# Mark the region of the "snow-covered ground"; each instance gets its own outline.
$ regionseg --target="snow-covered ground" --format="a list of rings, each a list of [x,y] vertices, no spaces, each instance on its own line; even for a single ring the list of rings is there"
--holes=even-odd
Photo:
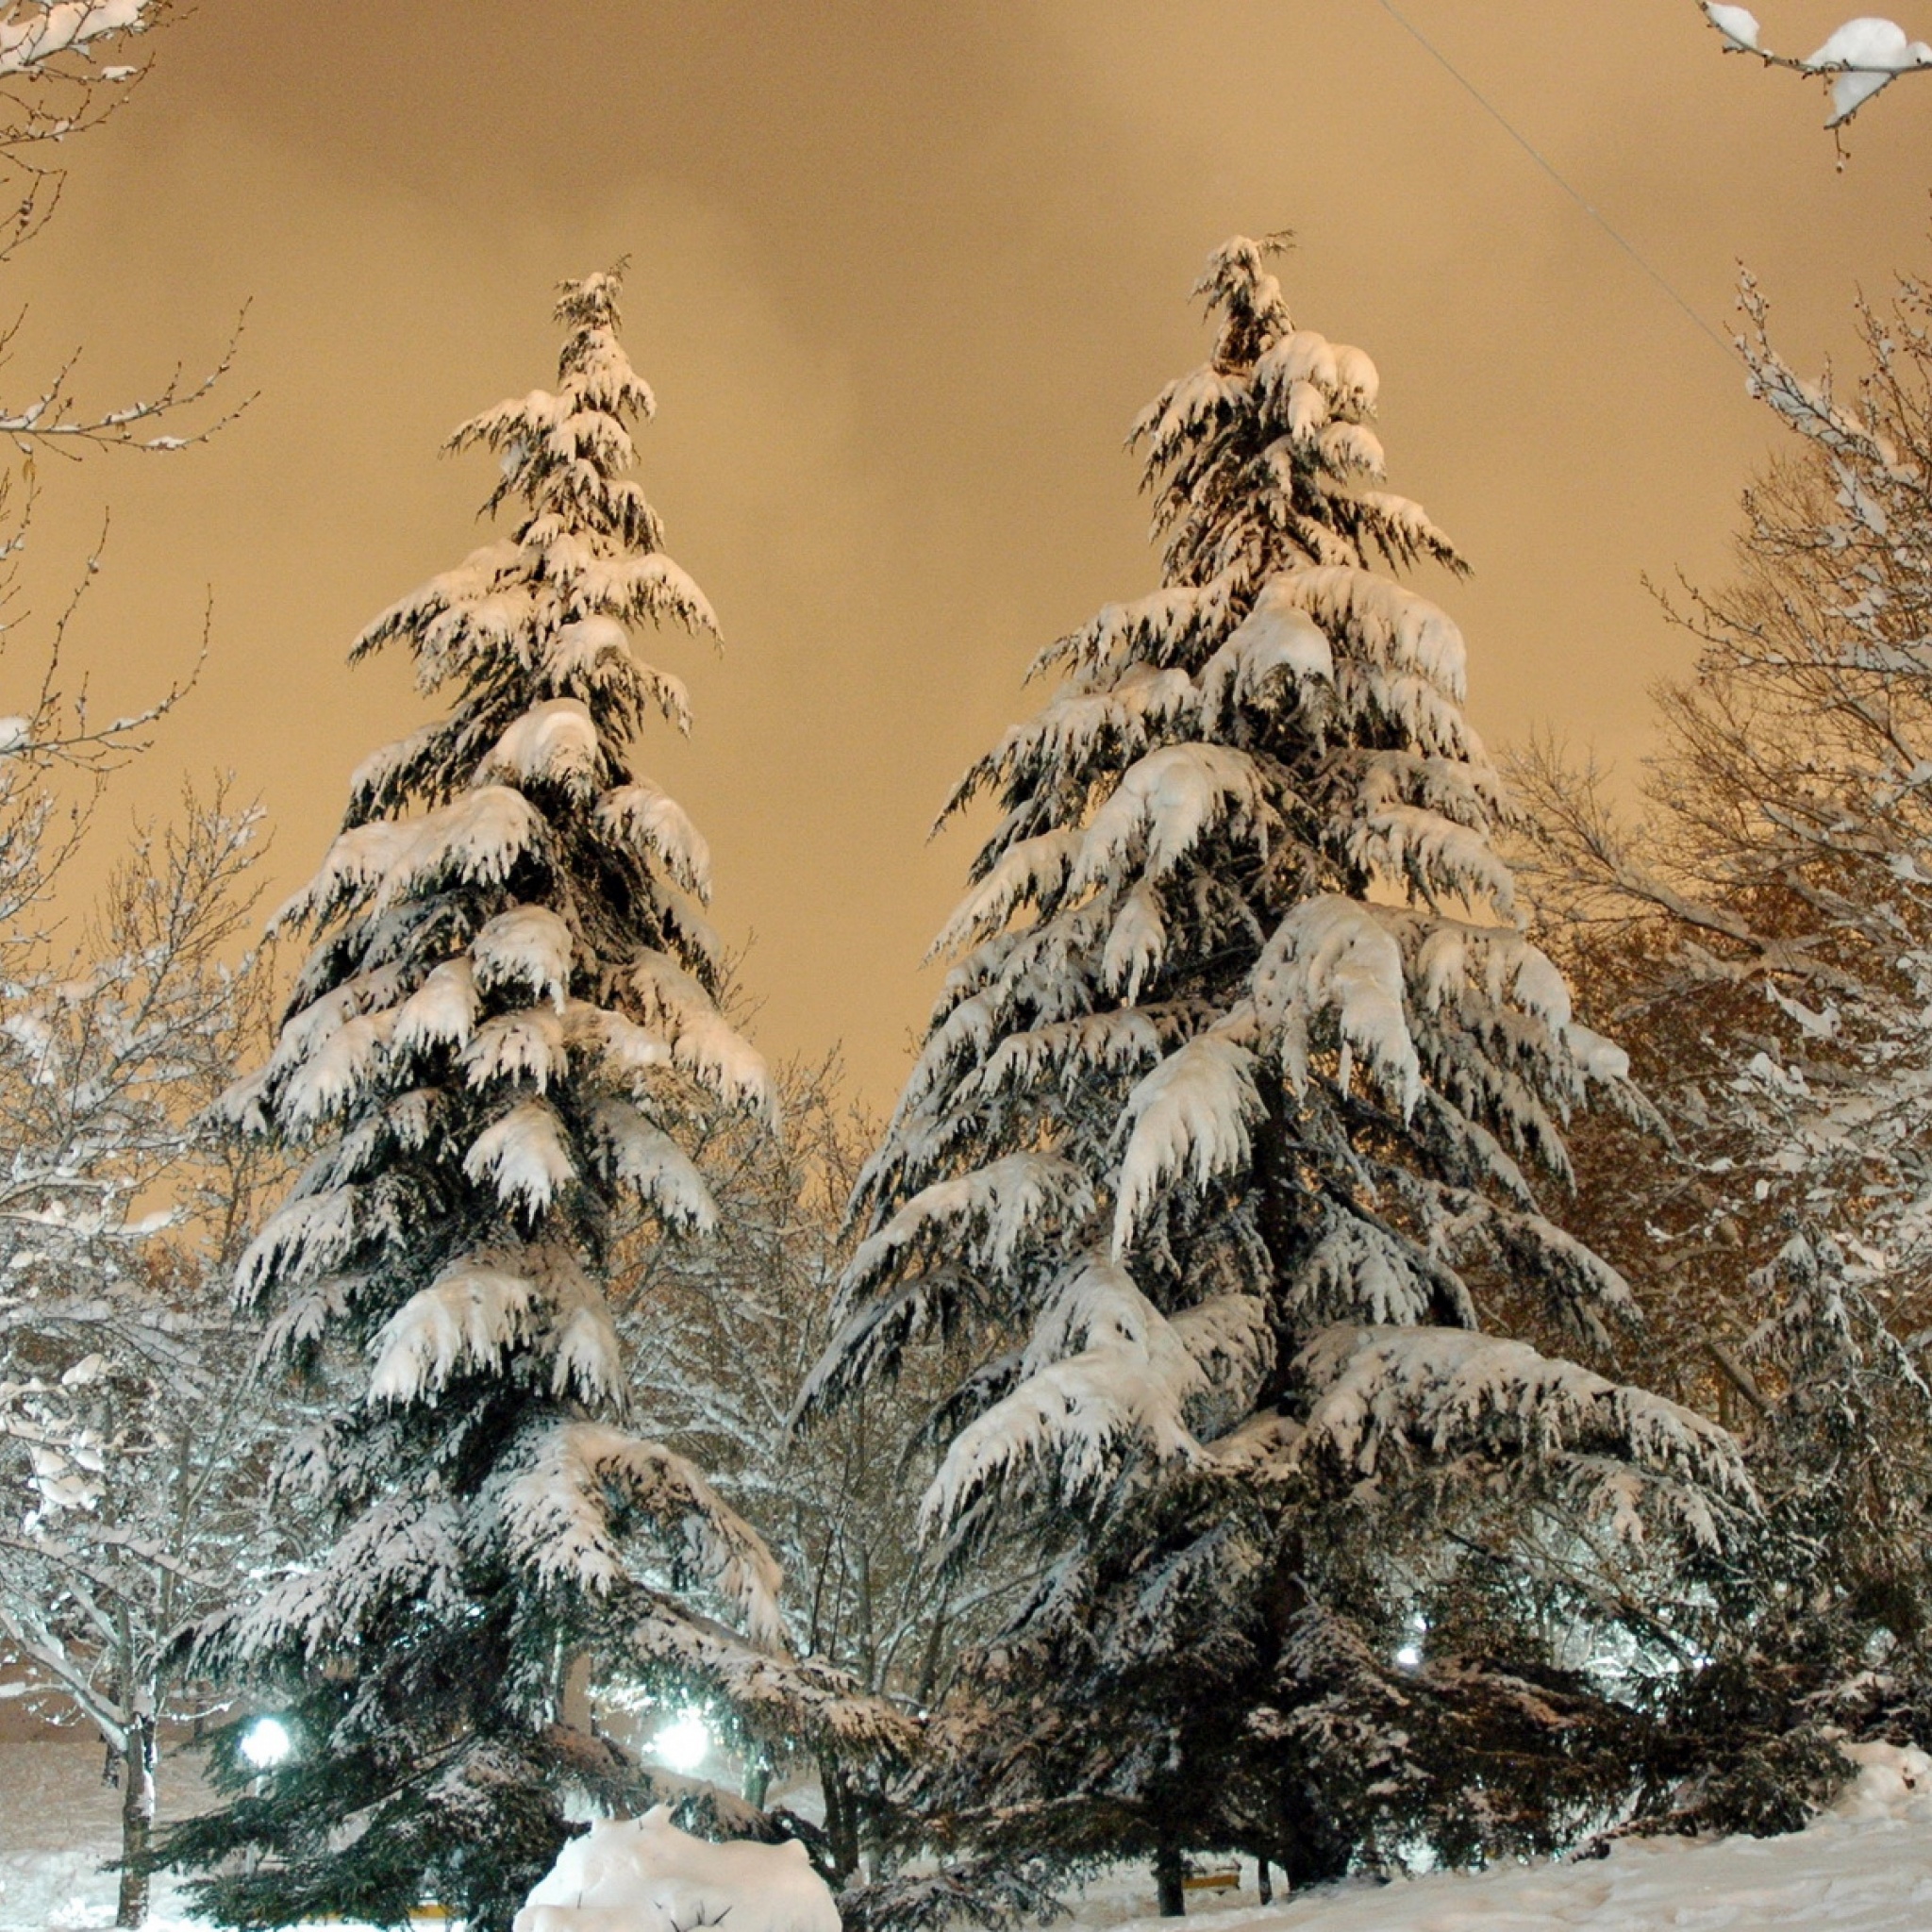
[[[42,1740],[0,1742],[0,1929],[48,1928],[52,1932],[112,1924],[117,1879],[100,1865],[118,1854],[120,1791],[102,1783],[103,1747],[70,1734]],[[182,1816],[207,1803],[192,1757],[167,1753],[160,1763],[159,1790],[163,1819]],[[173,1888],[163,1883],[156,1890],[164,1911],[173,1906]]]
[[[1477,1875],[1443,1874],[1390,1885],[1357,1883],[1263,1908],[1249,1889],[1222,1900],[1197,1899],[1191,1910],[1216,1932],[1927,1932],[1932,1926],[1932,1757],[1874,1748],[1846,1800],[1805,1832],[1781,1839],[1621,1845],[1603,1861],[1499,1868]],[[99,1753],[62,1742],[0,1746],[0,1932],[74,1932],[112,1924],[114,1881],[97,1867],[115,1848],[115,1793],[99,1786]],[[1164,1932],[1142,1874],[1125,1874],[1093,1887],[1075,1913],[1078,1925],[1099,1932]],[[165,1888],[158,1897],[152,1932],[196,1932]],[[175,1761],[175,1806],[191,1804],[199,1793]]]
[[[1217,1932],[1932,1932],[1932,1757],[1862,1746],[1865,1769],[1835,1810],[1801,1833],[1771,1840],[1738,1838],[1708,1844],[1672,1840],[1620,1844],[1607,1858],[1565,1864],[1499,1867],[1479,1874],[1441,1874],[1393,1884],[1357,1882],[1263,1908],[1253,1901],[1201,1908]],[[1155,1932],[1172,1922],[1111,1915],[1096,1898],[1079,1911],[1082,1923],[1124,1932]]]

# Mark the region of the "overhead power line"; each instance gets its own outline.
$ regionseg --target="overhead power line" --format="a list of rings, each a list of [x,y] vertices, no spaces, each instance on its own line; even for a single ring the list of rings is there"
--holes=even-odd
[[[1715,344],[1729,361],[1736,363],[1737,346],[1724,338],[1654,264],[1603,214],[1452,60],[1391,0],[1377,0],[1377,4],[1406,31],[1510,138],[1565,194],[1576,204],[1707,339]]]

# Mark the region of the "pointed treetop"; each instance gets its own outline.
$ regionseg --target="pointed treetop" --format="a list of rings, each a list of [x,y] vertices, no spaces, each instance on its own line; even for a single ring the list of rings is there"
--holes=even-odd
[[[577,279],[565,279],[558,284],[558,297],[554,312],[557,321],[575,328],[607,328],[614,331],[623,325],[619,303],[629,257],[625,255],[605,271]]]
[[[625,549],[658,550],[662,544],[662,527],[636,484],[620,480],[636,460],[628,425],[655,416],[655,397],[617,338],[625,258],[606,271],[559,284],[555,318],[569,330],[558,356],[558,391],[538,390],[497,406],[457,429],[445,446],[453,454],[480,444],[500,455],[501,477],[483,508],[490,515],[513,494],[522,494],[532,514],[518,535],[549,534],[548,518],[559,528],[584,527],[617,540]]]
[[[1293,324],[1277,279],[1265,266],[1271,258],[1286,252],[1293,245],[1292,231],[1283,229],[1256,239],[1237,234],[1211,252],[1192,292],[1206,297],[1209,315],[1221,310],[1225,319],[1213,359],[1224,367],[1253,359],[1275,341],[1292,331]]]

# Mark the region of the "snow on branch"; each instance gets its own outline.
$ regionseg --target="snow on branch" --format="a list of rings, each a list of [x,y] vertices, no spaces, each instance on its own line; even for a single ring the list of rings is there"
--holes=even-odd
[[[531,1284],[511,1272],[467,1257],[409,1299],[388,1322],[375,1343],[377,1357],[369,1387],[369,1400],[403,1403],[432,1397],[459,1373],[471,1370],[491,1371],[530,1327],[535,1294]]]
[[[271,922],[275,928],[310,918],[321,924],[344,905],[372,905],[380,911],[416,890],[447,878],[487,883],[502,883],[525,856],[543,848],[545,822],[522,794],[505,786],[490,785],[473,791],[442,808],[408,822],[378,820],[351,829],[338,837],[314,879],[291,898]]]
[[[1333,1016],[1344,1058],[1338,1083],[1346,1090],[1352,1055],[1359,1053],[1405,1118],[1413,1109],[1422,1091],[1421,1063],[1407,1021],[1402,953],[1385,910],[1331,893],[1303,902],[1285,918],[1257,960],[1253,978],[1257,1011],[1264,1024],[1279,1028],[1284,1068],[1299,1091],[1308,1081],[1313,1023],[1325,1013]]]
[[[172,9],[173,0],[0,0],[0,165],[10,165],[26,177],[26,190],[0,252],[3,257],[42,224],[58,198],[60,173],[29,159],[24,150],[62,142],[103,119],[119,102],[105,99],[95,91],[104,84],[121,97],[144,70],[140,63],[113,62],[125,40],[158,25]]]
[[[671,1136],[627,1101],[608,1096],[595,1104],[591,1114],[591,1138],[601,1165],[612,1178],[625,1183],[666,1223],[702,1235],[716,1231],[719,1211],[700,1170]]]
[[[1435,1328],[1365,1328],[1338,1325],[1311,1342],[1295,1364],[1316,1394],[1297,1454],[1329,1456],[1352,1477],[1372,1482],[1416,1460],[1491,1454],[1510,1459],[1527,1454],[1588,1513],[1607,1515],[1617,1536],[1641,1543],[1652,1520],[1660,1518],[1696,1545],[1712,1549],[1721,1541],[1723,1504],[1750,1507],[1754,1493],[1737,1444],[1725,1430],[1688,1408],[1638,1388],[1618,1385],[1576,1364],[1543,1357],[1524,1342],[1464,1330]]]
[[[1180,1178],[1204,1191],[1217,1176],[1242,1169],[1251,1156],[1249,1126],[1265,1110],[1254,1078],[1254,1055],[1224,1032],[1203,1034],[1162,1060],[1133,1088],[1124,1108],[1119,1131],[1126,1140],[1118,1175],[1112,1254],[1116,1262],[1126,1257],[1141,1223]]]
[[[97,782],[147,746],[152,727],[174,709],[196,684],[208,651],[207,618],[199,654],[190,668],[137,711],[101,718],[92,708],[86,675],[70,686],[65,679],[67,635],[102,564],[107,531],[103,533],[51,631],[35,688],[21,712],[0,717],[0,820],[13,821],[17,808],[44,793],[37,783],[58,769],[79,774]],[[0,538],[0,651],[22,616],[8,609],[16,597],[32,506],[30,487],[25,512]],[[42,870],[51,874],[66,847],[45,855]],[[0,509],[7,506],[9,479],[0,475]],[[0,832],[0,874],[7,871],[4,851],[8,835]],[[0,910],[8,908],[10,896],[0,882]],[[4,358],[6,337],[0,334],[0,358]]]
[[[846,1305],[889,1281],[909,1254],[920,1254],[929,1262],[950,1255],[962,1256],[973,1269],[1002,1276],[1009,1269],[1021,1245],[1042,1225],[1077,1221],[1091,1208],[1091,1189],[1077,1165],[1046,1153],[1021,1151],[964,1174],[935,1183],[912,1197],[884,1226],[861,1243],[848,1265],[841,1292]]]
[[[233,371],[247,316],[245,305],[218,359],[204,376],[192,379],[178,363],[159,389],[117,408],[81,414],[68,389],[80,351],[73,351],[37,395],[16,406],[0,405],[0,438],[10,439],[25,455],[37,444],[72,456],[75,445],[114,446],[168,454],[208,441],[250,405],[254,395],[245,396],[213,422],[175,434],[141,434],[142,426],[192,407],[213,393]],[[0,333],[0,353],[11,343],[14,327]],[[14,243],[0,244],[0,259]]]
[[[1207,1387],[1203,1370],[1173,1325],[1119,1267],[1096,1256],[1074,1267],[1027,1351],[1030,1374],[954,1439],[921,1506],[922,1533],[954,1524],[987,1490],[1014,1484],[1075,1498],[1103,1489],[1124,1454],[1139,1446],[1159,1460],[1197,1461],[1203,1453],[1187,1423],[1186,1404]],[[1071,1351],[1049,1358],[1056,1347]]]
[[[660,1540],[734,1607],[754,1642],[778,1652],[784,1649],[784,1629],[778,1606],[779,1568],[754,1531],[722,1501],[691,1462],[658,1444],[635,1438],[605,1424],[568,1423],[547,1432],[526,1469],[508,1482],[503,1500],[505,1523],[514,1551],[546,1584],[571,1579],[588,1591],[606,1594],[631,1574],[612,1527],[609,1498],[621,1495],[628,1508],[653,1524]]]
[[[1701,0],[1702,10],[1720,37],[1725,52],[1753,55],[1766,65],[1826,78],[1831,108],[1824,126],[1835,131],[1848,124],[1863,105],[1901,75],[1932,68],[1932,44],[1908,39],[1904,29],[1888,18],[1864,16],[1852,19],[1836,29],[1814,53],[1802,58],[1776,54],[1762,42],[1759,22],[1747,8],[1715,0]]]
[[[0,77],[29,74],[66,53],[92,52],[95,43],[115,35],[139,32],[151,24],[158,10],[154,0],[16,0],[0,16]]]

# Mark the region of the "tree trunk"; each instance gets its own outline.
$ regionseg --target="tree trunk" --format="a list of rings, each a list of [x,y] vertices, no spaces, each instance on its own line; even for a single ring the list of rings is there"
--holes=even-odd
[[[937,1686],[947,1622],[947,1605],[942,1601],[933,1619],[922,1665],[916,1695],[918,1705],[923,1711],[931,1705]]]
[[[1274,1862],[1280,1866],[1287,1890],[1291,1892],[1348,1875],[1351,1855],[1346,1840],[1303,1802],[1283,1806],[1282,1833]]]
[[[578,1652],[564,1659],[559,1696],[559,1716],[564,1725],[588,1737],[595,1732],[591,1694],[592,1660],[588,1652]]]
[[[115,1926],[135,1929],[145,1924],[149,1907],[150,1877],[146,1863],[156,1809],[156,1751],[155,1720],[150,1716],[139,1716],[128,1723],[125,1756],[122,1809],[122,1863]]]
[[[1154,1873],[1157,1889],[1158,1909],[1161,1917],[1180,1917],[1185,1915],[1184,1863],[1178,1845],[1164,1841],[1158,1847],[1154,1860]]]
[[[1257,1858],[1257,1888],[1259,1902],[1265,1905],[1272,1902],[1273,1887],[1270,1861],[1266,1857]]]
[[[831,1866],[841,1886],[858,1869],[859,1861],[858,1819],[855,1794],[844,1779],[836,1759],[826,1755],[819,1758],[825,1828]]]

